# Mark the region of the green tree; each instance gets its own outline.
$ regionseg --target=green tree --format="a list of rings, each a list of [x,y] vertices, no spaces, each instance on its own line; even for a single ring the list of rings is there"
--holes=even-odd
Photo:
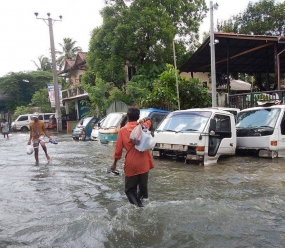
[[[45,87],[35,92],[32,97],[31,101],[31,105],[34,106],[38,107],[40,112],[44,112],[48,113],[49,112],[53,112],[55,111],[54,108],[51,107],[51,104],[49,100],[49,97],[47,88]]]
[[[17,106],[28,105],[31,101],[33,95],[36,91],[41,89],[47,85],[45,84],[52,82],[53,78],[51,72],[43,71],[34,71],[30,72],[16,72],[18,73],[13,72],[6,75],[0,78],[0,85],[1,91],[5,94],[9,96],[13,96],[13,98],[6,102],[6,106],[10,111],[14,111]]]
[[[132,66],[138,70],[144,65],[154,61],[158,64],[173,63],[173,53],[172,42],[175,37],[178,62],[178,66],[185,61],[182,61],[197,43],[199,26],[207,11],[205,0],[186,1],[182,0],[133,0],[130,5],[126,5],[123,0],[106,0],[106,7],[102,10],[103,24],[102,26],[93,30],[92,36],[89,47],[89,52],[87,56],[87,64],[88,68],[85,79],[94,82],[95,76],[99,76],[105,81],[114,83],[114,85],[121,89],[126,82],[126,76],[125,65]]]
[[[49,58],[48,58],[43,55],[42,55],[38,57],[38,63],[36,63],[35,61],[31,61],[34,62],[34,63],[37,68],[37,70],[44,71],[50,71],[51,73],[52,69],[52,63],[51,63]]]
[[[33,112],[31,107],[29,106],[20,106],[16,107],[16,108],[12,116],[12,120],[14,120],[20,115],[24,114],[31,113]]]
[[[160,75],[158,81],[154,84],[153,91],[146,97],[142,100],[141,104],[145,107],[152,107],[154,106],[161,109],[176,110],[178,109],[175,70],[172,65],[167,65],[167,69]],[[179,71],[177,69],[178,86],[179,90],[180,106],[181,109],[185,109],[197,107],[207,107],[211,105],[211,99],[208,94],[207,89],[203,88],[199,79],[195,78],[193,79],[183,78],[179,75]]]
[[[227,32],[232,32],[242,34],[247,34],[275,36],[279,36],[284,35],[285,25],[285,2],[277,2],[273,0],[261,0],[258,2],[250,2],[245,10],[238,15],[234,15],[228,20],[218,22],[217,27],[218,31]],[[253,74],[254,78],[255,84],[259,89],[261,91],[272,90],[276,89],[277,85],[276,74],[258,73],[260,74]],[[236,77],[243,78],[247,76],[241,73],[232,76]],[[223,79],[219,79],[220,81]]]
[[[82,83],[84,90],[88,92],[89,100],[87,101],[86,99],[85,103],[89,110],[89,115],[100,116],[104,115],[106,110],[112,101],[109,98],[109,93],[112,88],[113,87],[111,83],[107,83],[98,77],[97,77],[95,86],[87,83]]]
[[[61,47],[61,51],[55,51],[57,52],[55,53],[60,55],[57,60],[57,64],[60,70],[63,68],[64,64],[67,59],[71,59],[74,60],[77,54],[77,52],[82,51],[81,47],[74,45],[78,42],[76,41],[74,41],[70,38],[64,38],[63,41],[63,43],[59,43],[60,47]]]
[[[239,33],[242,34],[268,35],[284,35],[285,19],[285,2],[277,2],[273,0],[261,0],[258,2],[249,2],[248,6],[244,11],[237,15],[233,15],[229,20],[223,21],[219,21],[217,27],[218,31]]]

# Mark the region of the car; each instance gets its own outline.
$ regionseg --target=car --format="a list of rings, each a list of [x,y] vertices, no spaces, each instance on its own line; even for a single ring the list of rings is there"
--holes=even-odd
[[[90,139],[94,141],[97,141],[98,140],[99,130],[99,129],[101,125],[104,121],[106,117],[105,117],[100,120],[100,121],[96,123],[92,129],[91,134],[91,135]]]
[[[22,114],[24,115],[20,115],[13,121],[11,125],[11,129],[14,131],[20,131],[25,132],[29,131],[29,123],[33,121],[32,116],[34,115],[32,114]],[[39,113],[39,120],[42,120],[44,123],[46,128],[48,127],[49,119],[51,115],[54,115],[54,113]]]
[[[85,141],[90,140],[92,128],[99,122],[100,118],[98,117],[85,117],[78,122],[75,127],[72,131],[72,138],[75,140],[80,140]]]

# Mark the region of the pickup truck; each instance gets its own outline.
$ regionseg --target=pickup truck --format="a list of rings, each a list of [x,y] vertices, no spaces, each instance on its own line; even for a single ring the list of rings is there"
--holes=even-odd
[[[172,112],[167,115],[154,132],[154,137],[156,144],[152,151],[152,155],[155,157],[172,156],[185,159],[185,163],[189,161],[196,161],[203,165],[215,164],[221,155],[235,155],[236,145],[236,135],[235,118],[232,113],[218,109],[212,108],[197,108],[195,109],[181,110]]]

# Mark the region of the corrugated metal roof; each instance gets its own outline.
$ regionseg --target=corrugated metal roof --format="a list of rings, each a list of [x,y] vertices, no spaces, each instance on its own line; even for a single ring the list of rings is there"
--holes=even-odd
[[[285,47],[284,41],[285,37],[254,35],[248,35],[228,33],[215,33],[214,38],[219,41],[215,46],[216,73],[227,73],[227,62],[229,57],[229,73],[233,72],[248,73],[274,73],[277,66],[275,58],[276,54],[282,52]],[[208,38],[180,69],[181,72],[211,72],[210,42],[210,38]],[[285,73],[285,52],[280,54],[280,72]]]

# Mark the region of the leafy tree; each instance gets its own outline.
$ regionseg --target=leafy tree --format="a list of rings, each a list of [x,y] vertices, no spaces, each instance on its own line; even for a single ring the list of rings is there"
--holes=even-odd
[[[40,64],[38,64],[34,61],[33,61],[35,65],[37,68],[37,70],[44,71],[50,71],[51,73],[52,69],[52,63],[51,63],[49,58],[48,58],[43,55],[42,55],[38,57],[38,63]]]
[[[218,22],[217,27],[218,31],[231,32],[243,34],[268,35],[284,35],[285,13],[285,2],[277,2],[273,0],[261,0],[258,2],[250,2],[245,10],[241,13],[237,15],[233,15],[229,20],[223,21]]]
[[[76,41],[74,41],[70,38],[64,38],[63,41],[63,43],[59,43],[60,47],[61,47],[62,51],[56,51],[56,54],[58,54],[61,56],[57,59],[57,63],[60,71],[63,68],[64,64],[67,59],[75,59],[77,52],[82,51],[81,47],[74,45],[78,42]]]
[[[17,73],[13,72],[6,75],[0,78],[0,85],[1,91],[5,94],[9,96],[13,96],[13,98],[6,102],[6,108],[11,111],[15,110],[17,106],[28,105],[31,101],[33,95],[36,91],[41,89],[46,86],[47,83],[52,82],[53,78],[51,72],[37,71],[30,72],[19,72]]]
[[[164,64],[160,64],[160,65],[154,62],[149,62],[151,63],[145,63],[137,72],[132,78],[130,82],[126,84],[125,88],[125,92],[128,97],[126,101],[123,101],[127,104],[131,105],[135,103],[138,105],[141,105],[141,101],[153,90],[153,82],[157,81],[160,74],[165,70],[166,70],[166,65]]]
[[[96,116],[101,116],[105,114],[105,110],[107,109],[111,102],[109,98],[109,92],[112,88],[112,84],[111,83],[107,83],[98,77],[97,77],[95,86],[91,85],[92,84],[84,83],[82,84],[84,89],[88,92],[89,100],[87,101],[86,99],[85,103],[89,110],[89,115]]]
[[[152,107],[154,106],[163,109],[176,110],[178,109],[177,96],[176,81],[175,70],[172,65],[167,65],[167,70],[160,74],[159,79],[154,85],[153,91],[146,98],[142,100],[141,104],[145,107]],[[207,89],[200,87],[201,83],[198,78],[191,79],[183,78],[179,75],[179,71],[176,71],[178,80],[180,104],[180,109],[185,109],[197,107],[206,107],[211,105],[211,99],[208,94]]]
[[[31,113],[33,112],[31,107],[29,106],[20,106],[16,107],[16,108],[12,116],[12,120],[14,120],[20,115],[24,114]]]
[[[95,76],[101,77],[104,81],[111,82],[120,89],[121,89],[126,82],[125,64],[134,67],[138,70],[146,64],[154,61],[158,64],[173,63],[173,53],[172,42],[174,38],[176,39],[177,61],[178,66],[183,63],[191,49],[197,43],[199,26],[207,11],[205,0],[186,1],[182,0],[133,0],[130,5],[126,5],[123,0],[106,0],[106,6],[101,12],[103,19],[103,25],[93,30],[89,48],[90,50],[87,56],[87,64],[88,68],[85,79],[94,82]]]
[[[277,36],[284,35],[285,21],[285,2],[277,2],[273,0],[262,0],[254,3],[250,2],[245,10],[241,13],[237,15],[234,15],[228,20],[218,22],[217,27],[218,31],[227,32],[231,32],[243,34],[266,35],[272,35]],[[272,90],[276,89],[277,85],[276,80],[276,74],[263,73],[261,74],[253,74],[255,83],[261,91]],[[245,77],[245,75],[239,74],[240,77]]]
[[[46,113],[50,112],[54,112],[54,110],[51,106],[51,104],[49,100],[48,89],[45,87],[35,92],[32,97],[31,101],[31,105],[34,106],[38,107],[40,112],[46,112]]]

